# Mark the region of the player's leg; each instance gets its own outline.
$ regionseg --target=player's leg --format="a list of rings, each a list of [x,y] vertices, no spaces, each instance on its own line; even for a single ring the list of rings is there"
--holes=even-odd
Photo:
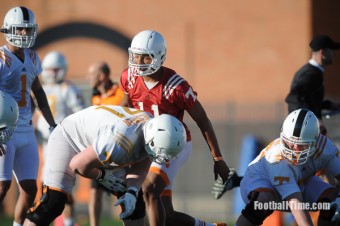
[[[37,226],[35,225],[43,226],[48,225],[57,217],[61,214],[64,209],[65,204],[68,197],[72,192],[72,189],[75,183],[75,175],[69,165],[71,160],[76,154],[76,153],[62,134],[60,126],[57,126],[51,134],[46,152],[46,162],[44,170],[44,187],[43,194],[38,202],[32,206],[26,216],[24,226]]]
[[[176,159],[171,161],[169,165],[161,165],[153,162],[151,166],[148,174],[143,184],[143,188],[144,198],[148,215],[149,221],[151,226],[156,225],[164,225],[165,222],[167,226],[168,225],[180,225],[180,221],[187,225],[194,225],[195,221],[192,217],[183,214],[183,216],[173,210],[171,197],[163,201],[168,202],[163,204],[162,194],[167,196],[171,196],[172,186],[175,177],[180,169],[184,163],[189,157],[191,153],[192,149],[192,142],[187,142],[183,150]]]
[[[91,184],[88,207],[89,213],[90,226],[99,226],[102,208],[102,199],[103,189],[100,188],[97,182],[98,181],[93,180],[92,179]]]
[[[332,201],[336,199],[338,193],[336,188],[322,180],[322,178],[315,176],[311,178],[310,178],[308,182],[305,186],[305,188],[303,192],[303,197],[305,201],[312,205],[314,203],[321,203],[324,205],[318,205],[321,207],[327,207],[323,204],[329,204],[329,207]],[[319,214],[318,221],[318,225],[336,225],[331,222],[336,210],[336,209],[333,208],[329,209],[324,208],[326,209],[320,209]]]
[[[144,182],[142,187],[144,199],[149,220],[150,226],[161,225],[165,225],[166,220],[166,216],[165,211],[160,195],[162,191],[166,186],[166,182],[164,181],[168,181],[168,178],[163,178],[157,173],[150,171],[152,172],[149,172]],[[153,167],[154,171],[159,169],[160,170],[159,168],[154,168]],[[164,177],[166,177],[166,174],[164,173]]]
[[[6,143],[8,144],[3,145],[6,151],[6,155],[4,155],[0,156],[0,205],[1,205],[11,185],[12,177],[12,171],[14,162],[15,150],[13,140],[11,140]]]
[[[180,169],[188,159],[192,151],[192,142],[187,142],[183,150],[175,160],[171,161],[169,166],[152,163],[150,170],[145,181],[143,185],[144,199],[146,204],[150,225],[161,225],[164,220],[165,215],[166,217],[166,225],[174,225],[178,226],[185,225],[187,226],[190,225],[194,226],[199,225],[213,226],[217,224],[209,223],[192,217],[187,214],[175,211],[172,204],[172,187],[174,179],[178,173]]]
[[[273,213],[273,210],[263,209],[256,208],[256,203],[267,203],[271,201],[275,201],[276,197],[274,191],[269,189],[257,189],[259,190],[252,191],[248,196],[249,201],[248,202],[245,207],[242,211],[241,214],[237,220],[235,225],[240,226],[251,226],[262,225],[264,220]]]
[[[38,148],[35,136],[33,129],[25,132],[16,132],[13,138],[15,144],[16,150],[14,161],[13,169],[14,175],[17,181],[19,189],[19,196],[15,208],[14,216],[14,220],[18,225],[22,225],[27,211],[33,203],[37,193],[37,180],[39,164],[39,159]]]
[[[38,202],[34,204],[31,208],[28,209],[27,213],[26,218],[23,225],[26,226],[49,226],[52,222],[54,220],[63,212],[64,208],[68,195],[67,193],[58,188],[48,187],[50,186],[44,186],[43,193]]]
[[[72,194],[71,197],[70,195],[66,201],[65,206],[63,213],[64,221],[64,226],[74,226],[75,222],[74,215],[74,200]]]

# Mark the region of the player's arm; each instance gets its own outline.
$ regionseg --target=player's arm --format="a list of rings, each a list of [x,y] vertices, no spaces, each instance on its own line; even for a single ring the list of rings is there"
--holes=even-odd
[[[50,109],[46,95],[44,90],[43,89],[38,77],[36,77],[32,84],[31,89],[34,95],[37,102],[38,106],[37,106],[50,126],[51,127],[55,127],[56,125],[54,118]]]
[[[304,206],[302,204],[303,200],[301,192],[295,192],[287,197],[285,200],[286,201],[287,201],[295,220],[297,224],[297,225],[306,226],[312,226],[313,224],[309,214],[308,211],[300,207]]]
[[[72,158],[70,163],[70,167],[75,173],[87,178],[92,179],[99,179],[102,175],[102,171],[98,168],[103,167],[103,165],[98,158],[98,157],[92,145],[91,145],[84,149],[83,151],[76,155]]]
[[[139,190],[141,187],[141,186],[145,179],[152,161],[151,160],[150,158],[147,158],[143,160],[132,165],[131,166],[131,167],[127,169],[127,177],[126,175],[127,183],[127,187],[135,187]]]
[[[133,107],[131,104],[130,98],[129,95],[130,94],[124,93],[124,96],[120,104],[120,106],[127,107]]]
[[[219,175],[222,179],[224,183],[228,178],[229,174],[229,169],[222,157],[222,155],[220,151],[217,139],[212,125],[204,109],[198,100],[197,100],[194,106],[186,111],[188,111],[188,112],[192,118],[197,124],[201,131],[203,136],[207,143],[210,149],[212,156],[214,160],[214,166],[215,180],[217,179],[217,175]]]
[[[127,85],[128,83],[127,78],[127,74],[124,73],[124,71],[121,75],[120,80],[120,87],[124,93],[124,96],[120,104],[120,106],[127,107],[128,107],[132,106],[129,95],[127,89]]]

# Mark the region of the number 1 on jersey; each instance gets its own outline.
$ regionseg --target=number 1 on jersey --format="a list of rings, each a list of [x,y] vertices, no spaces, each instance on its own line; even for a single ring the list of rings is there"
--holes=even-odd
[[[155,116],[159,116],[159,114],[158,105],[153,104],[151,107],[152,112],[149,112]],[[139,105],[140,110],[144,111],[144,109],[143,102],[138,102],[138,107]]]

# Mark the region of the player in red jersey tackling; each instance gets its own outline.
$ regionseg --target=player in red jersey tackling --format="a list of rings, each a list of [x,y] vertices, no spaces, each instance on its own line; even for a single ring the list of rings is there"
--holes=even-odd
[[[139,33],[133,38],[129,52],[129,68],[123,71],[121,78],[121,86],[126,94],[123,103],[151,113],[156,116],[166,113],[174,116],[183,122],[184,111],[187,111],[192,118],[197,124],[210,149],[214,164],[214,169],[215,181],[219,175],[224,182],[228,179],[229,169],[222,157],[213,127],[204,109],[197,98],[197,94],[188,83],[185,79],[180,76],[172,69],[162,66],[166,57],[166,42],[160,33],[150,30],[146,30]],[[208,223],[190,216],[186,214],[175,211],[172,204],[172,188],[173,182],[179,170],[189,157],[192,150],[192,145],[190,132],[187,126],[183,123],[187,133],[187,142],[182,152],[179,157],[164,165],[153,162],[143,186],[144,198],[149,219],[151,226],[156,225],[190,225],[195,226],[204,225],[208,226],[215,225],[227,225],[223,223]],[[145,213],[136,213],[136,219],[144,217]]]

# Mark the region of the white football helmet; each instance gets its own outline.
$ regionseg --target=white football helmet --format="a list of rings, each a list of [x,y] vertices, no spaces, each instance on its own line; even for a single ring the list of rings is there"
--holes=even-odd
[[[309,156],[313,155],[316,149],[316,142],[319,135],[319,125],[318,120],[314,113],[306,109],[299,109],[290,113],[285,120],[281,129],[281,143],[282,147],[281,151],[284,157],[295,165],[299,165],[303,164],[307,161]]]
[[[145,30],[140,32],[134,37],[132,41],[131,46],[128,50],[129,52],[129,59],[128,63],[129,65],[129,69],[135,74],[133,75],[146,76],[152,74],[159,70],[163,64],[166,58],[166,43],[162,35],[155,31],[149,30]],[[149,64],[139,64],[134,61],[134,54],[141,55],[149,55],[153,61]]]
[[[2,91],[0,91],[0,144],[4,144],[5,143],[11,139],[15,131],[17,124],[19,113],[17,102],[8,94]]]
[[[35,17],[33,12],[29,9],[24,7],[15,7],[10,9],[5,16],[4,20],[4,24],[2,30],[5,34],[6,40],[14,46],[21,48],[29,48],[34,45],[37,34],[37,25],[35,21]],[[25,35],[18,34],[18,30],[23,28],[27,28]]]
[[[55,51],[52,51],[47,54],[44,58],[42,64],[43,71],[42,72],[42,82],[45,84],[51,84],[60,83],[64,81],[67,71],[67,62],[65,56],[59,52]]]
[[[144,124],[143,129],[145,144],[145,148],[148,154],[153,160],[155,162],[161,164],[166,164],[170,161],[176,158],[177,156],[182,150],[186,142],[186,132],[184,127],[182,123],[176,118],[170,115],[166,114],[161,115],[151,119]]]

